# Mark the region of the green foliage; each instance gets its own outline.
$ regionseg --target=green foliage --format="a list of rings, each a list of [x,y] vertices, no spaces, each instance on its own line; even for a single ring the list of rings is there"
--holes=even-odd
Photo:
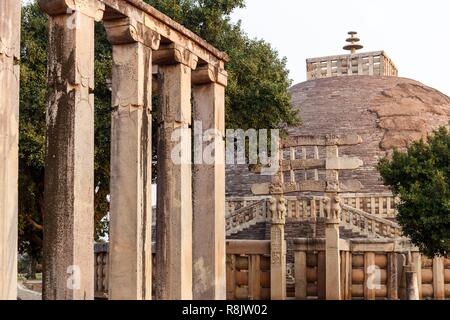
[[[298,116],[291,107],[290,98],[288,91],[291,83],[286,65],[286,59],[280,59],[277,52],[265,40],[251,39],[242,31],[240,24],[231,24],[230,15],[234,9],[244,7],[245,0],[145,0],[150,4],[191,30],[219,49],[227,53],[231,59],[226,68],[229,75],[229,82],[226,93],[226,116],[227,128],[253,129],[271,129],[278,128],[282,125],[292,125],[299,124]]]
[[[230,60],[226,67],[229,74],[229,84],[226,95],[226,119],[228,128],[258,128],[272,129],[284,124],[292,125],[299,122],[296,114],[291,110],[288,89],[291,83],[288,77],[285,59],[280,59],[276,51],[267,43],[261,40],[251,39],[242,31],[240,24],[231,24],[230,15],[233,10],[244,6],[244,0],[145,0],[156,8],[171,17],[202,37],[213,45],[229,54]],[[23,6],[21,72],[20,115],[20,167],[19,190],[19,213],[20,251],[38,257],[41,251],[42,241],[42,218],[45,214],[43,204],[45,141],[45,116],[47,89],[46,67],[47,45],[47,23],[45,15],[41,13],[36,0]],[[107,234],[107,224],[103,218],[109,210],[107,199],[109,191],[111,107],[111,95],[107,81],[111,78],[111,47],[107,40],[103,25],[99,22],[96,26],[95,72],[95,213],[96,230],[95,234],[97,239]]]
[[[391,159],[385,158],[379,164],[379,170],[386,184],[390,186],[395,195],[399,196],[401,201],[398,207],[398,220],[403,228],[405,234],[411,238],[412,242],[420,248],[422,252],[431,257],[437,255],[448,256],[450,245],[450,131],[445,128],[440,128],[429,137],[427,142],[421,141],[413,143],[405,153],[395,151]]]

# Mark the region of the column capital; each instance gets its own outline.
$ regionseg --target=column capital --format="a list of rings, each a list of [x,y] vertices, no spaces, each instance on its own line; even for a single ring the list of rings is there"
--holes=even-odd
[[[153,63],[159,65],[165,65],[176,64],[180,63],[194,70],[197,69],[198,57],[188,49],[173,43],[165,44],[160,46],[159,50],[155,51],[153,57]]]
[[[340,217],[342,209],[341,204],[341,198],[337,195],[329,197],[323,199],[324,206],[326,214],[327,222],[325,223],[330,224],[339,224],[340,222]]]
[[[50,16],[66,15],[70,15],[77,11],[82,13],[98,21],[102,20],[105,9],[105,4],[98,0],[39,0],[39,5],[42,11],[43,11]]]
[[[225,87],[227,86],[228,78],[228,73],[224,68],[224,64],[221,60],[217,65],[207,64],[202,65],[197,68],[192,74],[192,81],[194,85],[200,85],[210,83],[217,83]]]
[[[287,211],[286,200],[283,195],[280,195],[276,196],[272,196],[270,200],[270,205],[271,219],[272,225],[284,225],[286,221],[286,213]]]
[[[158,50],[160,45],[161,36],[159,34],[133,19],[128,17],[124,18],[116,19],[112,20],[104,21],[104,25],[107,33],[107,37],[110,43],[113,45],[129,44],[138,42],[143,44],[153,50]]]

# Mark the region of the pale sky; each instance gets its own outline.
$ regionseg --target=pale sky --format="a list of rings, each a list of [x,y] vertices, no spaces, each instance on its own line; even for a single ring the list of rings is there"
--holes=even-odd
[[[287,56],[290,76],[296,83],[306,81],[305,58],[325,56],[346,53],[342,48],[347,37],[347,31],[356,30],[364,47],[362,51],[371,51],[384,50],[397,66],[400,76],[414,79],[437,89],[450,96],[450,1],[440,0],[377,0],[373,1],[361,0],[312,0],[308,1],[290,0],[246,0],[246,9],[238,10],[233,14],[234,21],[241,19],[243,28],[251,37],[261,38],[271,43],[281,56]]]

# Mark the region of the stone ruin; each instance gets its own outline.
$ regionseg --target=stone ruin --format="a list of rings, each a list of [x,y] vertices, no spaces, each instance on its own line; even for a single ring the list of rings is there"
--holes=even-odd
[[[47,109],[47,122],[45,194],[43,299],[94,299],[94,257],[93,253],[94,201],[94,23],[102,20],[113,49],[111,179],[109,270],[109,298],[139,300],[152,298],[152,209],[151,205],[152,123],[152,81],[156,76],[161,102],[158,111],[158,237],[156,253],[156,299],[225,299],[225,247],[224,92],[228,81],[224,65],[228,57],[196,35],[140,0],[39,0],[40,7],[49,17],[48,83],[50,90]],[[17,212],[20,19],[21,2],[16,0],[1,0],[0,8],[0,299],[16,299],[17,275]],[[215,162],[210,165],[191,165],[191,124],[193,120],[201,121],[205,129],[215,129],[216,135],[210,138],[216,146]],[[180,132],[181,163],[172,162],[171,152],[176,143],[172,139],[172,132]],[[191,106],[191,93],[195,102]]]

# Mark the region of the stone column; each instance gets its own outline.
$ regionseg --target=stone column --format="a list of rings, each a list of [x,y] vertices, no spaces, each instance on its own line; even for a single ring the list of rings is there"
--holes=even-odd
[[[152,219],[151,185],[152,179],[152,117],[151,113],[152,85],[152,51],[159,48],[160,36],[129,19],[129,18],[105,21],[105,26],[109,40],[113,46],[112,91],[112,101],[111,174],[110,229],[109,266],[109,299],[114,300],[152,300],[152,239],[151,235]]]
[[[340,260],[339,237],[339,225],[340,221],[339,217],[341,208],[340,207],[340,198],[336,196],[331,198],[327,206],[331,207],[327,210],[326,231],[325,229],[326,244],[325,257],[326,265],[326,300],[341,300],[341,292],[340,269],[341,265]]]
[[[434,299],[439,300],[444,300],[445,298],[445,288],[444,269],[445,271],[444,264],[444,258],[442,257],[436,257],[434,258],[433,259],[433,291]]]
[[[326,300],[341,300],[341,292],[340,269],[341,265],[340,260],[340,254],[339,241],[340,237],[339,233],[340,217],[341,212],[340,199],[338,195],[339,189],[339,174],[338,170],[326,170],[326,195],[325,206],[327,214],[326,221],[326,228],[325,232],[326,242],[325,258],[326,262]],[[331,136],[327,137],[326,158],[329,159],[333,159],[339,157],[337,138]]]
[[[43,298],[48,300],[81,299],[94,299],[94,257],[93,253],[94,213],[94,34],[94,21],[101,19],[105,7],[100,1],[92,0],[70,5],[65,0],[40,0],[41,7],[49,16],[48,82],[50,90],[47,111],[46,155],[44,237],[44,257]]]
[[[406,289],[406,299],[409,300],[419,300],[419,295],[418,282],[417,271],[414,266],[414,265],[410,264],[406,266],[405,265],[404,271],[405,269]]]
[[[225,87],[227,83],[227,75],[222,66],[205,65],[197,68],[192,75],[193,83],[194,113],[194,156],[193,179],[193,300],[226,300],[226,255],[225,244],[226,240],[225,227],[225,122]]]
[[[187,50],[171,43],[170,45],[161,46],[160,50],[154,52],[154,63],[159,65],[160,88],[160,108],[158,116],[158,134],[157,227],[156,278],[157,283],[155,292],[157,300],[192,300],[192,184],[191,149],[191,70],[196,68],[197,57]]]
[[[0,300],[17,300],[17,236],[18,214],[18,162],[19,94],[20,68],[18,64],[20,57],[20,50],[21,2],[14,0],[2,0],[0,4]]]
[[[271,300],[286,300],[286,242],[284,236],[285,221],[287,208],[286,207],[286,200],[282,194],[275,193],[270,200],[271,222]]]

